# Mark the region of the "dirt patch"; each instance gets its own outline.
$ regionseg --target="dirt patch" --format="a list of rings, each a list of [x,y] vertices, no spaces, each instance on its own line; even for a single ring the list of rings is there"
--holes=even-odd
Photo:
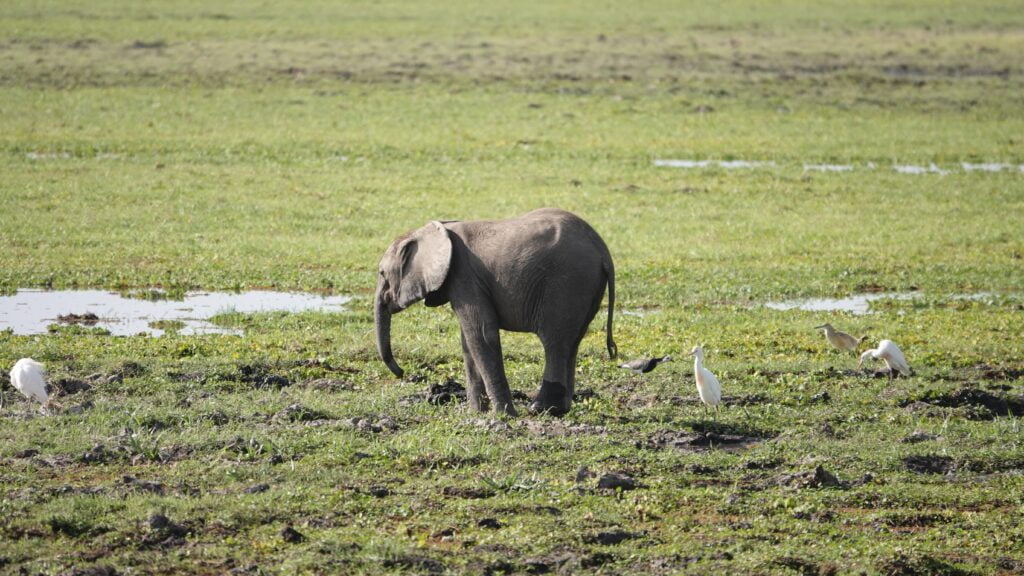
[[[989,420],[999,416],[1024,416],[1024,398],[1005,395],[999,395],[974,387],[963,387],[949,392],[930,392],[920,396],[906,399],[900,405],[905,408],[913,406],[915,411],[921,410],[921,402],[930,406],[961,409],[963,417],[972,420]]]
[[[782,567],[798,573],[804,576],[830,576],[835,574],[839,571],[834,565],[824,564],[819,564],[813,561],[795,557],[782,557],[772,561],[773,565]]]
[[[479,418],[464,422],[465,424],[485,431],[505,433],[512,433],[514,431],[511,425],[504,421],[496,419]]]
[[[722,434],[714,432],[693,432],[666,430],[661,430],[652,434],[650,438],[636,442],[636,448],[659,449],[671,448],[678,450],[693,452],[701,452],[716,449],[720,449],[730,451],[746,449],[762,440],[761,438],[736,434]]]
[[[400,429],[400,425],[390,416],[383,415],[378,417],[361,417],[349,418],[342,421],[345,424],[361,432],[375,433],[390,432],[396,431]]]
[[[556,550],[544,555],[526,558],[523,562],[526,574],[548,574],[552,573],[565,574],[571,574],[600,567],[616,559],[610,554],[600,552],[588,554],[583,554],[568,550]]]
[[[632,477],[624,473],[612,472],[603,475],[597,482],[597,487],[599,490],[622,491],[629,491],[644,487],[644,486]],[[579,479],[579,473],[576,478]]]
[[[608,434],[607,428],[601,426],[586,424],[572,424],[559,420],[525,420],[521,422],[520,427],[528,433],[533,435],[547,438],[586,435],[598,435],[603,436]]]
[[[937,440],[941,437],[917,430],[900,440],[902,443],[911,444]]]
[[[185,545],[185,536],[192,532],[191,527],[173,521],[165,515],[160,513],[154,513],[145,522],[146,531],[139,543],[140,548],[155,548],[166,549]]]
[[[453,469],[476,466],[483,463],[484,459],[480,456],[469,456],[447,455],[442,456],[431,454],[416,457],[410,464],[410,468],[415,471]]]
[[[916,528],[932,526],[938,524],[944,524],[949,522],[950,518],[942,514],[932,513],[894,513],[885,516],[879,520],[879,524],[892,528]]]
[[[355,384],[349,381],[330,378],[320,378],[305,382],[304,386],[308,388],[322,392],[332,392],[351,391],[356,389]]]
[[[147,493],[159,495],[164,495],[166,491],[165,486],[162,482],[142,479],[127,475],[122,477],[121,484],[128,492],[143,493]]]
[[[911,455],[903,458],[904,467],[909,471],[921,474],[946,474],[952,472],[955,467],[954,461],[951,457],[938,455]]]
[[[975,367],[979,372],[979,378],[983,380],[994,381],[1014,381],[1024,378],[1024,369],[1018,368],[996,367],[983,364]]]
[[[446,569],[444,564],[439,561],[425,556],[415,555],[405,555],[395,558],[391,558],[385,559],[382,563],[385,568],[396,568],[412,572],[418,574],[439,574],[444,573]]]
[[[943,576],[966,576],[971,574],[942,560],[925,555],[909,554],[898,552],[892,556],[880,559],[875,565],[878,572],[887,576],[915,576],[920,575]]]
[[[290,544],[295,544],[303,542],[308,538],[291,525],[287,525],[280,531],[280,535],[283,541]]]
[[[845,487],[845,484],[838,479],[836,475],[819,465],[814,470],[780,475],[776,482],[781,486],[799,489],[822,488],[838,488]]]
[[[239,382],[250,386],[257,389],[280,389],[292,385],[291,381],[285,376],[271,372],[271,368],[264,364],[255,363],[251,364],[241,364],[236,367],[234,372],[227,375],[226,380]]]
[[[1017,458],[1010,456],[1001,457],[997,456],[970,458],[965,461],[961,462],[962,469],[967,471],[981,473],[991,473],[1008,472],[1018,474],[1024,471],[1024,458]]]
[[[328,420],[333,419],[330,415],[324,412],[308,408],[297,403],[290,405],[276,413],[271,417],[271,421],[276,423],[289,422],[293,423],[300,422],[308,422]]]
[[[56,396],[68,396],[88,391],[92,389],[93,385],[84,380],[67,377],[54,379],[50,384],[51,392]]]
[[[447,497],[453,498],[470,499],[484,499],[493,497],[496,493],[492,490],[483,488],[452,486],[448,486],[442,489],[442,494]]]
[[[414,394],[403,397],[398,400],[400,405],[407,406],[423,402],[435,405],[459,404],[467,402],[467,393],[465,387],[461,384],[454,380],[450,379],[442,383],[434,383],[429,385],[428,389],[424,392]]]
[[[266,483],[258,483],[248,487],[243,490],[243,493],[250,494],[256,494],[265,492],[270,490],[271,486]]]
[[[61,573],[60,576],[119,576],[120,573],[113,567],[107,566],[94,565],[94,566],[72,568]]]
[[[481,528],[496,530],[502,528],[503,524],[495,518],[487,517],[489,518],[482,518],[477,522],[477,526]]]
[[[625,531],[620,529],[615,530],[600,532],[591,536],[585,537],[584,541],[595,544],[604,545],[614,545],[619,544],[628,540],[639,538],[644,536],[644,534]]]

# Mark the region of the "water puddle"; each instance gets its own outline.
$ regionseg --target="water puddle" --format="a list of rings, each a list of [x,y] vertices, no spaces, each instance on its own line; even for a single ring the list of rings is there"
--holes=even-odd
[[[893,167],[896,172],[902,174],[928,174],[930,173],[944,175],[951,173],[947,170],[940,169],[936,164],[932,163],[927,167],[914,165],[894,165]]]
[[[961,166],[965,172],[983,171],[984,172],[1000,172],[1004,170],[1011,171],[1015,168],[1013,165],[1005,163],[981,163],[975,164],[974,163],[961,163]],[[1024,164],[1019,167],[1020,171],[1024,172]]]
[[[0,296],[0,331],[10,329],[16,334],[45,334],[49,325],[61,323],[60,317],[94,327],[104,328],[117,337],[143,333],[155,336],[163,335],[166,326],[177,326],[179,334],[242,334],[239,330],[217,326],[208,320],[215,315],[229,312],[248,313],[280,311],[292,312],[315,311],[341,311],[351,298],[347,296],[320,296],[315,294],[256,291],[234,293],[212,292],[190,292],[181,300],[143,299],[126,298],[118,293],[100,290],[54,291],[24,289],[11,296]]]
[[[987,173],[1016,172],[1024,173],[1024,164],[1019,165],[1003,162],[986,162],[978,163],[962,162],[957,165],[943,167],[931,162],[927,165],[893,164],[890,169],[899,174],[918,175],[931,174],[944,175],[955,173],[970,173],[983,172]],[[655,159],[652,164],[657,167],[688,169],[704,169],[716,167],[726,169],[748,169],[777,166],[774,161],[758,161],[736,160],[725,161],[684,159]],[[856,170],[874,170],[879,167],[873,161],[862,165],[817,163],[801,163],[804,172],[852,172]]]
[[[856,315],[862,315],[870,313],[870,305],[872,301],[886,299],[909,300],[921,295],[907,292],[905,293],[881,293],[861,294],[843,298],[821,298],[799,299],[765,303],[764,306],[771,309],[784,311],[795,309],[810,311],[840,311],[849,312]]]
[[[846,172],[851,171],[855,168],[851,165],[823,164],[804,164],[803,167],[804,171],[834,172]]]
[[[880,300],[897,300],[904,301],[926,299],[926,294],[919,292],[895,292],[879,293],[858,294],[843,298],[820,298],[798,299],[765,303],[764,306],[771,309],[783,311],[796,309],[808,311],[825,312],[841,311],[851,313],[855,315],[863,315],[871,313],[871,303]],[[952,294],[944,297],[949,301],[966,301],[993,302],[1001,298],[1006,298],[1014,300],[1021,298],[1021,294],[1006,294],[1000,295],[990,292],[980,292],[969,294]]]

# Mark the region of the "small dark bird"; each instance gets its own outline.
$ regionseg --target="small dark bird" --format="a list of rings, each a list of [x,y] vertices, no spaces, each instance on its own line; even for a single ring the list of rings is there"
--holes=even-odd
[[[672,361],[672,356],[663,356],[665,357],[646,358],[633,360],[619,365],[620,368],[627,369],[638,375],[641,374],[648,373],[655,369],[659,364]]]

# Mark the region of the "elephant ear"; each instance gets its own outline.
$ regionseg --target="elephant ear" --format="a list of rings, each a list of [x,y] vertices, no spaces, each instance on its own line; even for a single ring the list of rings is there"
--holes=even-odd
[[[447,231],[439,221],[431,221],[426,225],[412,232],[401,249],[402,274],[398,297],[398,306],[403,309],[422,299],[428,294],[440,288],[444,282],[450,267],[452,252],[452,244]]]

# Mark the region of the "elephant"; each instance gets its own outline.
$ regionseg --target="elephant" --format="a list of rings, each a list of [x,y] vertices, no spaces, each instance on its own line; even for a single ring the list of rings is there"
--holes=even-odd
[[[606,284],[608,289],[606,344],[611,359],[618,355],[612,332],[614,305],[614,268],[609,249],[596,231],[578,216],[560,209],[542,208],[517,217],[500,220],[462,221],[432,221],[395,239],[381,257],[373,308],[379,357],[399,379],[405,373],[395,360],[391,344],[391,316],[421,300],[430,308],[450,303],[460,325],[469,408],[480,413],[489,410],[514,417],[517,413],[505,374],[499,330],[534,333],[540,338],[545,354],[543,381],[528,411],[562,416],[570,410],[574,391],[578,348],[592,320],[602,305]]]

